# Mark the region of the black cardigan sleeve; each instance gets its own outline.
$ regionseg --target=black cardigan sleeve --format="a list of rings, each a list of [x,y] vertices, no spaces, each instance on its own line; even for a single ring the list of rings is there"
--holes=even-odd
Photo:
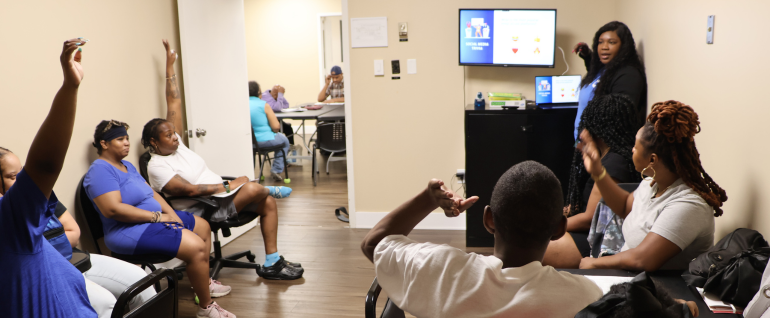
[[[647,86],[645,77],[635,68],[631,66],[627,66],[618,70],[611,82],[609,93],[612,94],[625,94],[633,101],[639,120],[643,123],[646,113],[646,104]]]

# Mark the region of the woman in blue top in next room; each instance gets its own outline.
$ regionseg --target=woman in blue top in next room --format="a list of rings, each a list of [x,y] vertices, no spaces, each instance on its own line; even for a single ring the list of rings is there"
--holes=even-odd
[[[632,100],[637,121],[635,129],[641,128],[645,121],[646,115],[646,97],[647,93],[646,74],[636,50],[634,39],[628,27],[623,22],[613,21],[602,26],[595,34],[591,48],[585,43],[579,42],[572,51],[583,59],[588,72],[580,84],[578,110],[574,125],[574,138],[577,139],[581,114],[590,101],[596,96],[601,96],[609,94],[625,94]]]
[[[266,105],[266,102],[260,99],[262,93],[258,83],[254,81],[249,81],[249,100],[252,128],[259,147],[265,147],[282,146],[283,152],[276,150],[271,169],[271,177],[276,181],[282,181],[283,179],[280,174],[284,171],[284,155],[288,154],[290,146],[288,138],[283,134],[278,132],[281,125],[270,105]]]

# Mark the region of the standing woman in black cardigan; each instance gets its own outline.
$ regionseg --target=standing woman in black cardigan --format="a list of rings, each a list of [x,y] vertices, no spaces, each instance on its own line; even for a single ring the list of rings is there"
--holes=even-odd
[[[574,125],[574,136],[577,140],[578,128],[582,112],[591,100],[595,97],[610,94],[625,94],[632,100],[638,122],[636,128],[640,128],[644,123],[646,115],[646,103],[647,87],[645,70],[637,53],[634,39],[628,27],[623,22],[613,21],[602,26],[595,34],[591,48],[585,43],[581,42],[576,45],[573,52],[577,54],[585,61],[585,65],[588,72],[582,81],[580,86],[578,110]]]

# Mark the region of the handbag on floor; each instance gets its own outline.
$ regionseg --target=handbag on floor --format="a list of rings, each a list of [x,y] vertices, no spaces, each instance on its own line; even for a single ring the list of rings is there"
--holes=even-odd
[[[758,292],[753,299],[744,310],[743,314],[745,318],[770,318],[770,262],[765,268],[760,288]]]
[[[717,296],[723,301],[739,307],[745,307],[757,292],[762,278],[762,273],[767,265],[770,254],[770,248],[760,233],[749,229],[742,228],[734,231],[722,239],[713,247],[690,262],[689,271],[682,275],[687,284],[697,287],[701,287],[706,291]]]

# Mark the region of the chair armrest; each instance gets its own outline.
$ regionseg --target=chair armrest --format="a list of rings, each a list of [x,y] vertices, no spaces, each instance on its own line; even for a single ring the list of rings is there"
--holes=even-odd
[[[161,291],[137,309],[145,308],[145,305],[150,306],[154,304],[161,297],[168,293],[173,293],[174,308],[177,308],[178,304],[177,274],[173,269],[161,268],[151,273],[142,279],[128,287],[118,298],[115,304],[111,318],[122,318],[125,314],[123,311],[127,306],[130,300],[146,289],[152,287],[163,279],[167,279],[168,283],[167,289]]]
[[[177,197],[171,197],[167,198],[167,201],[171,202],[177,200],[190,200],[199,201],[197,202],[203,203],[213,208],[219,208],[219,204],[215,201],[211,199],[203,197],[187,197],[179,196]]]
[[[377,318],[376,309],[376,305],[377,299],[382,289],[382,288],[378,283],[376,276],[365,298],[365,318]]]

